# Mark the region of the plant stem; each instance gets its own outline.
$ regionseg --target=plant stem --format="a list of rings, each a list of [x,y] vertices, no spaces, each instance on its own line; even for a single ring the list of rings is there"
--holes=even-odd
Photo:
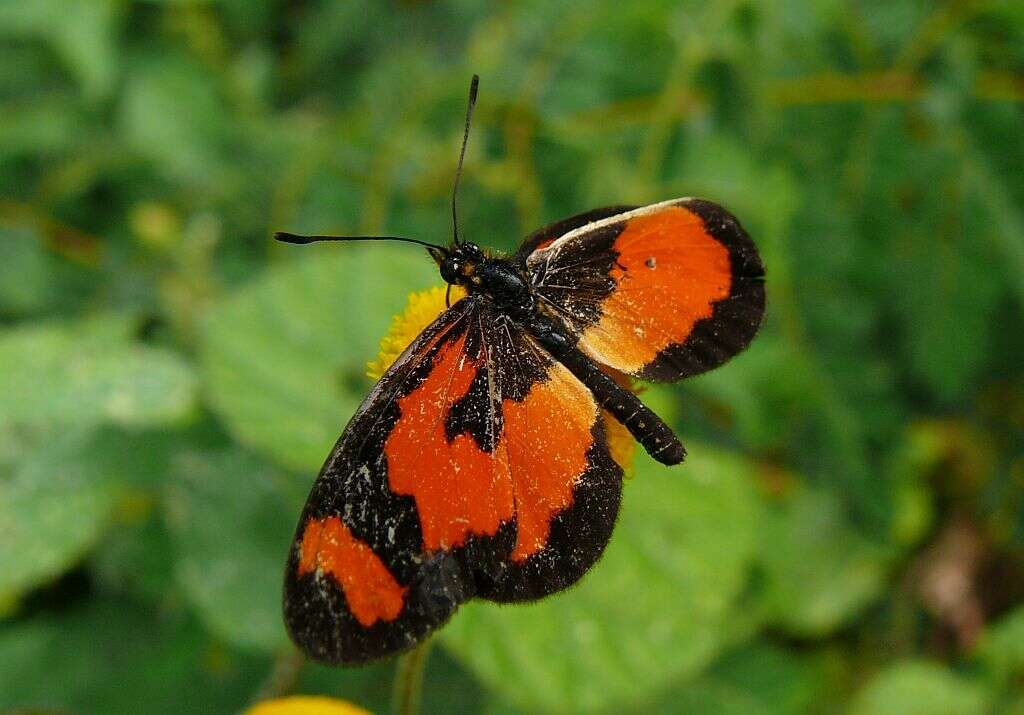
[[[290,647],[278,654],[267,677],[254,697],[252,702],[258,702],[263,700],[277,698],[288,694],[293,690],[297,682],[305,662],[304,656],[296,649]]]
[[[431,644],[431,640],[426,640],[399,658],[396,669],[392,699],[392,715],[415,715],[419,714],[424,672]]]

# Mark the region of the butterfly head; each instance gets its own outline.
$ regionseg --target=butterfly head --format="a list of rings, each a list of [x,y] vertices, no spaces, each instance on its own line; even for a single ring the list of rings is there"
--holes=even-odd
[[[509,259],[502,257],[488,257],[476,244],[460,242],[443,251],[435,250],[429,251],[439,266],[442,278],[449,284],[463,287],[470,295],[482,295],[511,314],[529,313],[535,307],[535,299],[525,276]]]
[[[477,272],[478,267],[486,260],[484,253],[476,244],[465,242],[460,242],[444,250],[428,249],[439,266],[442,278],[449,284],[460,285],[468,288],[479,284],[480,278]]]

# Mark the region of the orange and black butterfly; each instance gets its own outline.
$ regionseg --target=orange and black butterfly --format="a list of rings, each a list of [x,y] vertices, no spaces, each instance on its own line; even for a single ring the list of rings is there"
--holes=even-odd
[[[410,648],[447,621],[460,604],[475,597],[501,602],[531,601],[575,583],[600,557],[611,535],[619,509],[623,471],[608,453],[603,410],[624,426],[654,459],[669,466],[681,462],[686,452],[670,427],[608,374],[615,370],[646,381],[671,382],[715,368],[748,346],[761,324],[765,303],[763,267],[754,243],[731,213],[709,201],[685,197],[639,208],[619,206],[579,214],[533,233],[513,256],[494,256],[456,237],[448,248],[426,244],[447,284],[463,286],[467,293],[424,330],[386,372],[357,411],[325,462],[303,510],[285,571],[284,616],[292,639],[311,657],[332,663],[359,664]],[[280,240],[298,243],[369,238],[277,235]],[[474,76],[466,122],[467,133],[478,81]]]

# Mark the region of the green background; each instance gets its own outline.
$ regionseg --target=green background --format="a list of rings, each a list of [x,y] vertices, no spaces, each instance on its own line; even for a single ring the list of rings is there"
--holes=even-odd
[[[294,664],[279,616],[281,569],[303,497],[331,444],[370,385],[363,368],[409,292],[438,284],[436,269],[422,252],[402,245],[298,247],[273,244],[271,232],[389,233],[445,242],[450,234],[448,202],[469,76],[480,73],[481,91],[461,195],[463,233],[484,246],[508,250],[540,224],[595,207],[695,195],[721,202],[739,216],[761,249],[769,273],[767,324],[749,351],[714,373],[644,395],[685,440],[692,457],[670,470],[639,457],[608,554],[577,588],[529,607],[470,604],[441,632],[428,664],[424,706],[426,712],[614,712],[931,714],[1024,713],[1024,130],[1024,2],[871,0],[482,2],[24,0],[0,4],[0,705],[72,712],[231,712],[294,676],[296,692],[332,694],[386,712],[393,662],[352,671]]]

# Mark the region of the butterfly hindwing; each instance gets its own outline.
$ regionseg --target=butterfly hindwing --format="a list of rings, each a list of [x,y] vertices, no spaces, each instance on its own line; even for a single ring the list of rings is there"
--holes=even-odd
[[[294,640],[317,659],[342,663],[365,662],[409,647],[449,618],[459,604],[475,596],[507,601],[535,598],[560,589],[577,580],[601,554],[615,521],[621,489],[621,470],[609,457],[599,411],[591,393],[565,368],[550,358],[523,330],[480,298],[465,298],[446,312],[415,341],[386,373],[348,425],[316,481],[300,521],[286,573],[284,616]]]
[[[609,539],[617,517],[622,487],[622,469],[609,455],[602,415],[592,393],[563,365],[553,360],[528,334],[513,330],[495,355],[505,366],[514,383],[524,384],[519,374],[541,372],[544,377],[532,383],[528,390],[502,391],[504,429],[499,449],[500,459],[507,463],[516,503],[516,541],[504,568],[493,578],[478,581],[479,596],[498,601],[528,601],[562,590],[578,580],[600,557]],[[494,344],[502,345],[499,336],[503,329],[499,323]],[[507,318],[498,319],[511,327]]]
[[[583,352],[602,364],[644,379],[672,381],[710,370],[744,349],[759,329],[764,311],[763,265],[752,241],[734,217],[715,203],[698,199],[678,199],[611,215],[578,227],[533,251],[525,260],[535,290],[547,307],[561,318]]]

